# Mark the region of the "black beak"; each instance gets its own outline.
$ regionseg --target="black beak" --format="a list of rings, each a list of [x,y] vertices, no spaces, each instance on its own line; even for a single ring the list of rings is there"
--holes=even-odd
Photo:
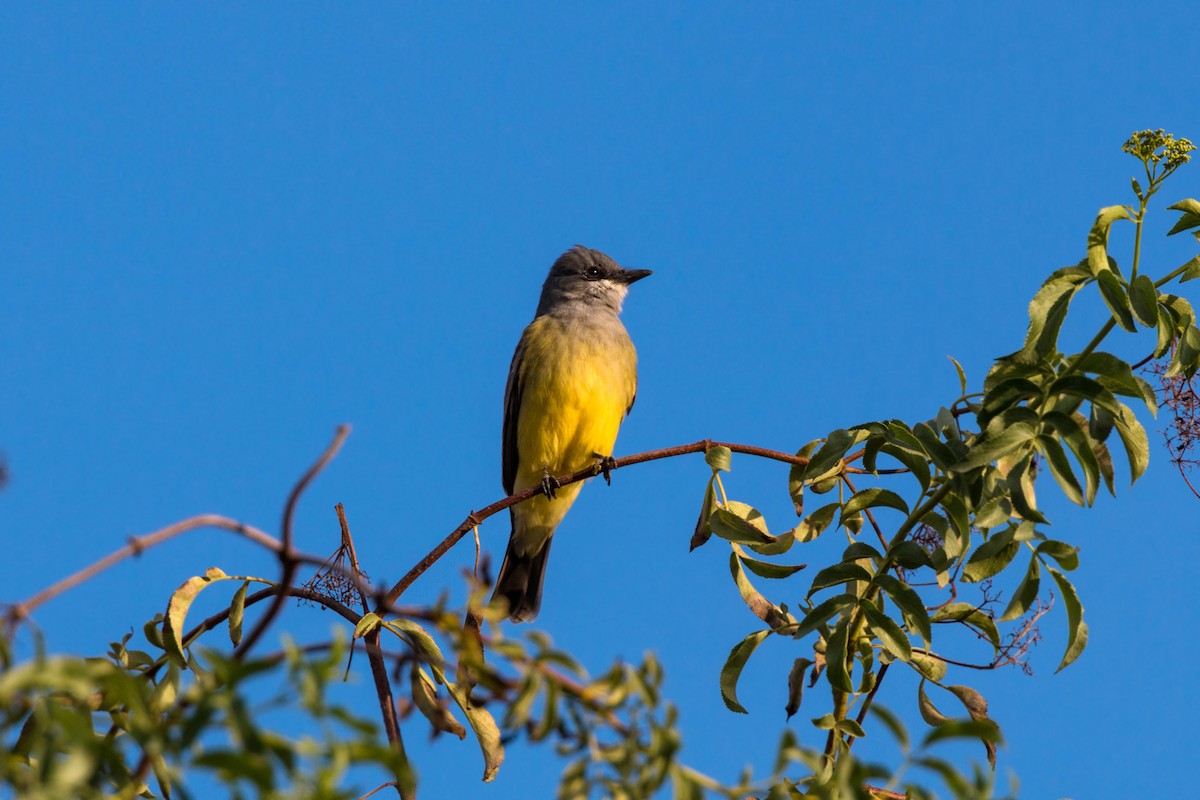
[[[652,274],[652,270],[638,269],[626,269],[622,268],[620,272],[616,277],[618,281],[628,285]]]

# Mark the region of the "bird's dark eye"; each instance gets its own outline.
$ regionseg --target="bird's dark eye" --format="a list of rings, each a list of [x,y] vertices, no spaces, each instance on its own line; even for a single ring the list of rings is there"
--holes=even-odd
[[[602,276],[602,270],[597,266],[589,266],[584,273],[584,277],[589,280],[599,280]]]

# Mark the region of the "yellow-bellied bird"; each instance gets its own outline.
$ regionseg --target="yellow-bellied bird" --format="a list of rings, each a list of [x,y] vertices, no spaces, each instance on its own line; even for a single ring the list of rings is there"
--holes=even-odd
[[[582,481],[559,488],[553,478],[610,460],[620,424],[633,405],[637,386],[636,351],[618,315],[630,284],[652,273],[648,270],[624,269],[606,254],[577,245],[556,260],[544,283],[534,320],[527,326],[516,348],[507,381],[503,427],[503,487],[508,494],[539,485],[543,493],[510,509],[512,530],[492,599],[506,598],[510,617],[516,621],[532,621],[539,611],[547,557],[555,530],[578,495]]]

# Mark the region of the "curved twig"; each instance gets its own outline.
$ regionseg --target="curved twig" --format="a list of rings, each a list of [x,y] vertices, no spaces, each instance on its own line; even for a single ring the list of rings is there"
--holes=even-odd
[[[292,522],[295,508],[301,495],[311,482],[335,456],[350,432],[350,425],[340,425],[335,432],[333,439],[322,454],[294,486],[285,504],[281,526],[281,547],[277,552],[281,565],[281,574],[279,585],[286,587],[291,585],[300,562],[295,557],[293,547]],[[235,652],[234,658],[243,659],[254,646],[279,614],[286,599],[286,593],[278,593],[271,605]]]
[[[12,606],[5,615],[9,624],[23,621],[36,608],[83,583],[118,563],[188,531],[208,527],[223,529],[236,533],[273,552],[280,552],[283,546],[276,538],[259,529],[225,516],[214,514],[201,514],[180,521],[139,537],[130,537],[126,546],[42,590],[28,599]]]
[[[461,524],[438,544],[392,587],[377,605],[377,611],[395,603],[410,586],[468,532],[496,513],[540,494],[542,489],[537,486],[519,491],[480,510],[470,512]],[[609,464],[610,471],[640,463],[688,454],[703,452],[712,447],[723,446],[734,452],[762,457],[800,466],[806,466],[810,459],[766,448],[707,440],[644,452],[616,459]],[[556,478],[558,485],[562,487],[600,474],[600,465],[596,464],[568,475]]]

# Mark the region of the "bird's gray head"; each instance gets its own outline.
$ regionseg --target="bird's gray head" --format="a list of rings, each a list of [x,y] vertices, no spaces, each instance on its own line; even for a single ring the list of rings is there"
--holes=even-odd
[[[651,270],[625,269],[604,253],[577,245],[558,258],[550,270],[542,289],[537,315],[570,309],[591,310],[605,309],[619,314],[629,285],[651,274]]]

